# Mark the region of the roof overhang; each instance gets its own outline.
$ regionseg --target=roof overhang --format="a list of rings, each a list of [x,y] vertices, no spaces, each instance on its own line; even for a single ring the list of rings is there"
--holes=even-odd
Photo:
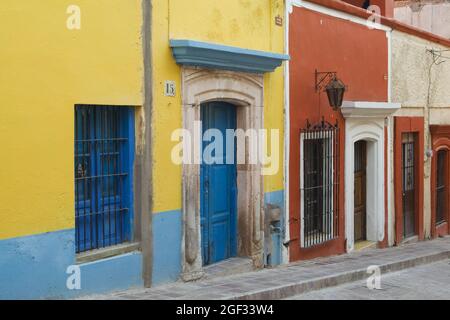
[[[282,62],[290,59],[289,55],[275,53],[269,52],[252,50],[229,46],[215,44],[190,40],[185,40],[171,39],[170,44],[172,52],[177,64],[185,66],[203,67],[213,69],[220,69],[253,73],[264,73],[274,71],[277,67],[281,66]]]
[[[400,103],[378,102],[354,101],[344,101],[341,110],[342,115],[346,118],[365,118],[369,117],[376,118],[384,118],[389,116],[393,114],[402,107]]]

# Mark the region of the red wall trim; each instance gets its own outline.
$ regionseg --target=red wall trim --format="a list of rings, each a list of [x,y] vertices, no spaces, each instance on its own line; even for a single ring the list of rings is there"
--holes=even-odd
[[[395,203],[395,223],[396,237],[395,241],[397,245],[401,243],[403,239],[403,214],[402,193],[402,135],[405,133],[417,133],[416,146],[416,172],[415,174],[417,178],[416,193],[416,232],[420,241],[424,239],[424,218],[423,214],[424,194],[424,117],[394,117],[395,121],[394,146],[394,181]]]
[[[450,215],[449,211],[450,207],[450,190],[449,186],[450,178],[450,125],[431,125],[430,130],[432,137],[432,142],[433,154],[431,168],[431,181],[430,185],[431,201],[431,235],[433,238],[450,234]],[[446,167],[446,185],[448,186],[447,195],[447,222],[436,227],[436,196],[435,187],[437,178],[436,174],[437,166],[437,151],[446,150],[448,151]]]
[[[450,47],[450,40],[432,33],[414,27],[400,22],[392,18],[385,17],[381,17],[381,24],[396,30],[419,37],[432,42],[438,43],[445,46]],[[372,14],[366,10],[344,2],[335,0],[306,0],[309,2],[313,3],[332,9],[350,14],[365,19],[369,18]]]

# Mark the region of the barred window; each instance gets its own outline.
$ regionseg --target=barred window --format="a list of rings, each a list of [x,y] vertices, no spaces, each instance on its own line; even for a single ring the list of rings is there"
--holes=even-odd
[[[301,214],[302,217],[301,240],[302,247],[309,247],[329,241],[338,236],[339,181],[339,135],[337,125],[332,125],[323,121],[315,126],[308,125],[307,129],[301,130]]]
[[[94,106],[75,106],[75,173],[75,214],[76,252],[78,253],[119,244],[131,240],[131,225],[133,204],[132,189],[132,184],[134,145],[134,114],[132,108],[124,107]]]

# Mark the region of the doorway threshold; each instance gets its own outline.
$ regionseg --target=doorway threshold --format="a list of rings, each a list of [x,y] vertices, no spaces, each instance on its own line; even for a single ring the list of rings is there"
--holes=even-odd
[[[253,263],[252,259],[248,258],[240,257],[233,257],[235,258],[230,258],[226,260],[218,262],[212,265],[204,266],[203,270],[205,273],[205,277],[210,279],[211,278],[221,277],[238,274],[250,272],[254,271]]]
[[[361,251],[367,249],[371,249],[376,248],[376,245],[377,243],[373,241],[363,240],[359,241],[356,241],[354,246],[354,250],[357,251]]]
[[[416,235],[412,236],[410,236],[406,238],[403,239],[401,243],[402,244],[407,244],[414,243],[418,242],[418,236]]]

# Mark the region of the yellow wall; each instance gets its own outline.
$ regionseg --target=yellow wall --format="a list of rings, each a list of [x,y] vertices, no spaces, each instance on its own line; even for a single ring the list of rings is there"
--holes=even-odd
[[[173,59],[169,45],[169,39],[189,39],[228,45],[251,49],[283,53],[284,44],[284,27],[275,26],[275,16],[284,17],[284,9],[283,0],[168,0],[153,2],[152,32],[153,74],[153,154],[154,158],[153,169],[154,212],[181,209],[181,167],[173,164],[170,157],[172,147],[177,143],[170,140],[172,130],[182,127],[181,98],[181,71]],[[284,80],[282,67],[265,76],[265,125],[267,129],[275,128],[280,129],[280,156],[283,157],[283,86]],[[264,177],[265,192],[283,190],[283,161],[281,157],[278,175]],[[176,81],[177,97],[164,97],[164,83],[165,79]]]
[[[40,233],[74,227],[74,179],[73,175],[74,147],[74,104],[142,105],[142,48],[140,36],[142,21],[140,0],[1,0],[0,5],[0,142],[1,149],[0,164],[0,239]],[[81,7],[81,30],[70,30],[66,29],[67,8],[71,3]]]

